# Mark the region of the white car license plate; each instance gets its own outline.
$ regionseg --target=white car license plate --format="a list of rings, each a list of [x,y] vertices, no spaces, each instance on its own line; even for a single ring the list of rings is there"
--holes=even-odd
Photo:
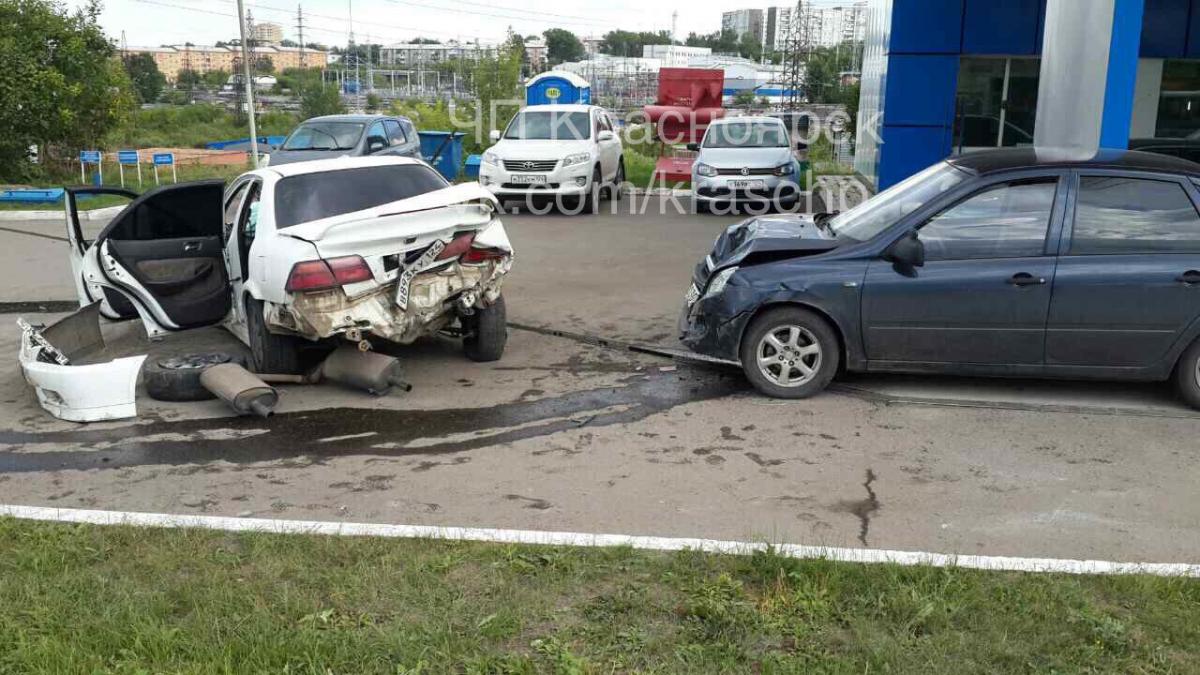
[[[700,290],[694,283],[690,288],[685,297],[686,304],[689,308],[699,300],[700,296]]]
[[[732,189],[763,189],[765,185],[764,181],[760,180],[733,180],[728,183]]]
[[[544,175],[513,175],[510,179],[512,183],[521,184],[545,184],[548,178]]]
[[[399,277],[397,287],[395,302],[402,309],[407,310],[409,300],[410,286],[413,279],[420,271],[429,266],[444,249],[446,245],[442,240],[436,240],[422,256],[406,267]]]

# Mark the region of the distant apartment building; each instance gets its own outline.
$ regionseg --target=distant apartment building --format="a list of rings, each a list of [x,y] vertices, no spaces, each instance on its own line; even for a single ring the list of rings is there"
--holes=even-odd
[[[269,22],[263,22],[253,24],[252,38],[255,44],[269,46],[277,45],[283,41],[283,30],[281,25]]]
[[[801,40],[812,46],[833,47],[845,42],[862,41],[865,37],[868,7],[868,0],[859,0],[838,6],[816,6],[810,3],[804,5],[800,17],[794,17],[795,11],[794,6],[769,7],[765,12],[763,32],[764,49],[768,51],[786,50],[788,37],[792,28],[793,19],[800,21],[796,29],[802,33]],[[723,13],[723,28],[725,23],[725,18],[737,12]]]
[[[399,68],[429,67],[455,59],[475,61],[496,56],[497,50],[494,45],[484,45],[477,43],[459,43],[452,41],[442,44],[398,43],[385,45],[381,48],[380,59],[381,65]]]
[[[600,53],[601,53],[604,41],[604,37],[590,36],[586,36],[581,38],[587,57],[593,57]]]
[[[842,43],[862,41],[865,36],[868,10],[866,0],[838,6],[813,8],[807,11],[811,13],[810,24],[812,42],[815,46],[832,47]]]
[[[704,47],[694,47],[675,45],[660,45],[644,45],[642,57],[646,59],[658,59],[663,67],[688,67],[693,60],[712,56],[712,48]]]
[[[770,7],[766,9],[764,31],[764,50],[768,52],[781,50],[786,47],[788,32],[790,28],[792,16],[794,12],[793,7]]]
[[[189,70],[202,74],[217,71],[231,72],[240,59],[241,52],[239,47],[183,45],[152,48],[129,48],[129,53],[149,53],[159,69],[170,82],[175,82],[182,71]],[[258,46],[253,49],[256,59],[268,59],[275,72],[293,68],[324,68],[328,59],[328,52],[309,49],[302,49],[296,47]]]
[[[748,34],[760,40],[763,34],[764,22],[764,11],[760,9],[743,9],[734,11],[722,13],[722,31],[733,31],[740,38]]]
[[[540,72],[546,64],[547,50],[547,43],[543,37],[534,35],[524,39],[524,45],[526,58],[533,72]]]

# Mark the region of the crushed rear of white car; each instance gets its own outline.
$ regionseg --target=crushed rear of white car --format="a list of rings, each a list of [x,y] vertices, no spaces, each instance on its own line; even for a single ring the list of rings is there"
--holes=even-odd
[[[139,196],[91,241],[85,240],[74,205],[78,195],[99,191],[85,187],[68,191],[67,227],[81,305],[103,300],[102,313],[109,319],[140,318],[151,337],[205,325],[222,324],[249,346],[257,372],[298,372],[302,347],[348,340],[365,349],[372,338],[405,344],[442,331],[461,335],[468,358],[485,361],[501,358],[506,335],[502,283],[512,264],[513,250],[497,212],[496,198],[477,184],[451,186],[422,161],[398,158],[345,158],[260,169],[242,175],[223,190],[220,182],[202,181],[158,188]]]

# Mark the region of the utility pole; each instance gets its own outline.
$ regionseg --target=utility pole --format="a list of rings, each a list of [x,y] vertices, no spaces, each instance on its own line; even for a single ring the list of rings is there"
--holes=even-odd
[[[304,28],[302,8],[302,4],[297,4],[297,23],[296,25],[298,34],[299,50],[298,56],[299,62],[299,66],[302,70],[306,68],[304,33]]]
[[[251,155],[252,165],[255,169],[259,168],[257,135],[250,63],[250,55],[248,51],[248,42],[246,34],[246,26],[244,10],[244,0],[237,0],[240,42],[242,55],[243,75],[249,124]]]

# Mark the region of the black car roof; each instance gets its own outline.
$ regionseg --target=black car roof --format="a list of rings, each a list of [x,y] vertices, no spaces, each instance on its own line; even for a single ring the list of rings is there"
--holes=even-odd
[[[1034,148],[1030,147],[992,150],[968,153],[946,160],[955,167],[981,175],[1011,170],[1044,167],[1114,169],[1181,174],[1200,176],[1200,165],[1180,158],[1147,152],[1112,149],[1102,149],[1089,158],[1067,150],[1052,148]]]

